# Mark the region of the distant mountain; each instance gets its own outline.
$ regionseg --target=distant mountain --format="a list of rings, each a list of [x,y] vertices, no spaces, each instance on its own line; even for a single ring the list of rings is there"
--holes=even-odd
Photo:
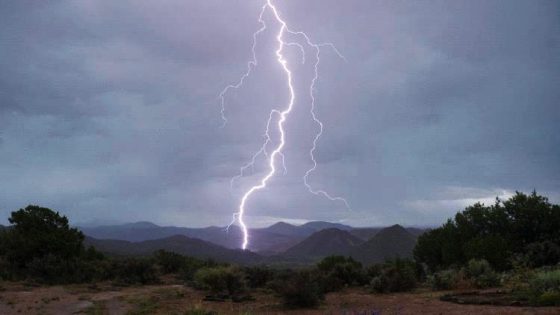
[[[380,227],[368,227],[366,228],[354,228],[349,231],[351,234],[365,241],[369,240],[370,239],[374,236],[381,230],[384,228]]]
[[[191,238],[181,235],[172,236],[160,239],[137,242],[132,242],[121,240],[103,240],[87,237],[83,243],[87,246],[93,246],[100,251],[109,254],[124,256],[141,256],[150,255],[154,252],[161,249],[178,253],[184,255],[204,259],[210,258],[217,261],[244,264],[255,264],[262,261],[262,257],[252,252],[248,251],[228,249],[202,240]]]
[[[162,227],[149,222],[137,222],[132,223],[117,225],[93,227],[80,227],[84,234],[93,238],[100,239],[123,240],[131,242],[137,242],[160,239],[177,235],[181,235],[202,240],[231,249],[239,248],[242,238],[242,234],[239,226],[231,226],[228,230],[224,227],[188,228],[182,227],[166,226]],[[289,228],[284,227],[283,231],[278,225],[272,229],[267,228],[261,229],[251,229],[249,232],[251,237],[250,250],[274,254],[283,251],[303,239],[307,234],[303,234],[298,231],[290,232]],[[279,233],[275,233],[277,229]]]
[[[328,228],[316,232],[301,242],[285,251],[282,256],[301,258],[322,258],[331,255],[348,255],[354,247],[362,243],[363,241],[346,231],[335,228]]]
[[[410,227],[406,227],[407,231],[416,237],[418,237],[428,231],[432,229],[430,228],[426,228]]]
[[[214,226],[202,228],[192,228],[169,226],[160,226],[150,222],[142,222],[92,227],[79,227],[85,235],[97,239],[122,240],[132,242],[138,242],[161,239],[177,235],[198,239],[231,249],[239,248],[242,238],[242,232],[238,226],[232,226],[228,229]],[[249,249],[266,256],[276,255],[284,252],[318,231],[333,228],[346,231],[364,241],[369,240],[383,228],[354,228],[342,224],[317,221],[313,221],[299,226],[283,222],[277,223],[265,228],[249,229],[250,238]],[[413,233],[421,233],[419,229]]]
[[[385,228],[383,227],[365,227],[363,228],[352,228],[352,229],[348,231],[353,235],[359,238],[364,240],[368,240],[375,236],[378,232]],[[425,232],[429,230],[429,228],[408,227],[404,228],[411,234],[416,237],[420,236],[421,235]]]
[[[350,226],[338,223],[334,223],[321,221],[311,221],[299,226],[300,227],[298,228],[311,230],[315,232],[318,231],[331,228],[335,228],[341,230],[347,231],[352,229],[352,227]]]
[[[256,229],[256,230],[269,232],[280,235],[301,236],[307,236],[313,233],[313,230],[304,228],[284,222],[278,222],[266,228]]]
[[[393,225],[393,226],[383,229],[369,240],[352,249],[349,255],[365,264],[377,263],[382,262],[386,259],[396,258],[394,257],[408,258],[412,257],[412,253],[417,238],[400,225]]]
[[[152,240],[164,238],[176,235],[181,235],[200,239],[220,245],[225,247],[232,248],[238,247],[241,237],[241,231],[236,227],[232,227],[229,231],[224,228],[215,227],[197,228],[189,228],[169,226],[162,227],[150,222],[137,222],[118,225],[113,225],[93,227],[80,227],[83,233],[88,236],[99,239],[104,239],[123,240],[133,242],[139,242],[148,240]]]

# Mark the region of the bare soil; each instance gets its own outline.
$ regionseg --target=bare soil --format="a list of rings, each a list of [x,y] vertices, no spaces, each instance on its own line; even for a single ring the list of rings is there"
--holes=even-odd
[[[481,305],[465,305],[441,301],[439,297],[450,292],[431,292],[423,289],[410,293],[386,294],[371,294],[361,289],[349,289],[342,292],[328,294],[322,306],[312,310],[291,310],[283,308],[279,299],[268,293],[257,291],[252,294],[255,300],[240,303],[203,301],[205,293],[179,284],[167,284],[129,287],[117,287],[110,284],[58,286],[31,286],[20,283],[0,283],[0,314],[157,314],[184,314],[190,310],[202,310],[213,311],[219,314],[357,314],[363,315],[413,314],[560,314],[560,307],[528,307]]]

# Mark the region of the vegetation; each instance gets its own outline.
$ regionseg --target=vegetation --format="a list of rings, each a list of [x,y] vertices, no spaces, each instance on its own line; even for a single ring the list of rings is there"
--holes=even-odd
[[[453,269],[448,269],[433,273],[432,275],[428,276],[427,281],[428,285],[435,291],[440,290],[450,290],[456,288],[460,278],[460,275],[458,271]]]
[[[271,286],[276,293],[282,298],[284,305],[290,308],[312,308],[317,307],[324,298],[324,292],[319,284],[318,274],[312,270],[306,269],[283,274],[283,275],[273,282]]]
[[[91,280],[91,275],[81,272],[88,268],[89,263],[103,256],[91,248],[86,251],[82,243],[84,238],[83,234],[75,228],[70,228],[66,217],[47,208],[31,205],[23,209],[12,212],[9,221],[12,225],[10,229],[5,229],[0,235],[0,255],[4,257],[0,261],[4,266],[1,276],[6,279],[14,280],[30,278],[48,283],[57,283],[78,282]]]
[[[497,199],[494,205],[488,206],[478,203],[468,207],[442,226],[420,236],[414,251],[414,256],[417,261],[424,264],[433,272],[455,266],[459,266],[472,259],[486,259],[494,269],[502,271],[512,269],[514,259],[521,257],[534,268],[558,263],[560,256],[559,246],[560,242],[560,206],[550,204],[547,198],[539,195],[535,192],[529,195],[518,192],[514,196],[505,201]]]
[[[480,260],[471,259],[465,267],[463,268],[465,277],[471,281],[473,285],[477,288],[485,288],[494,287],[499,284],[499,278],[496,272],[492,268],[488,262],[484,259]]]
[[[330,256],[325,258],[317,264],[318,271],[322,276],[321,281],[323,292],[331,292],[338,291],[344,287],[362,285],[366,283],[364,272],[362,268],[362,264],[350,257],[338,256]]]
[[[416,287],[417,281],[415,270],[415,264],[413,261],[405,259],[396,259],[387,262],[379,268],[379,273],[372,278],[370,284],[371,290],[378,293],[399,292],[412,290]]]
[[[212,293],[218,295],[223,295],[231,297],[236,297],[245,292],[246,288],[245,277],[240,268],[228,266],[229,267],[220,266],[218,267],[208,267],[202,268],[195,273],[194,280],[197,287],[208,290]]]
[[[518,193],[507,201],[498,200],[491,206],[476,204],[468,207],[442,226],[420,236],[414,251],[415,260],[398,258],[378,264],[364,265],[353,258],[342,256],[328,256],[314,266],[296,270],[273,268],[263,265],[242,267],[184,256],[177,253],[160,250],[147,257],[110,257],[83,245],[84,235],[70,226],[67,218],[52,210],[36,206],[30,206],[12,213],[9,219],[11,226],[0,231],[0,280],[30,281],[51,284],[108,281],[125,286],[158,283],[161,275],[175,276],[175,280],[209,293],[211,298],[241,301],[254,291],[274,292],[288,308],[314,308],[321,304],[326,294],[352,287],[364,287],[375,293],[384,293],[410,291],[419,286],[430,286],[433,290],[480,289],[503,286],[517,299],[535,305],[560,305],[560,207],[549,203],[547,199],[534,193],[527,195]],[[159,300],[138,301],[134,313],[149,313],[161,304]],[[187,312],[193,314],[210,314],[204,310],[194,309]],[[104,305],[94,305],[90,311],[102,310]]]
[[[529,282],[529,289],[528,294],[533,304],[545,306],[560,306],[560,269],[555,269],[557,270],[541,271],[536,273]]]

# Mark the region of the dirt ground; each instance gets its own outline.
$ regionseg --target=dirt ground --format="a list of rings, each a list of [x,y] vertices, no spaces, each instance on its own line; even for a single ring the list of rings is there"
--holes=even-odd
[[[162,314],[184,314],[190,310],[201,310],[214,311],[219,314],[344,314],[348,315],[425,314],[560,314],[560,307],[533,308],[529,307],[503,307],[497,306],[463,305],[440,301],[439,298],[444,292],[432,292],[420,290],[413,293],[385,294],[371,294],[359,289],[352,289],[327,295],[325,302],[320,308],[312,310],[287,310],[282,307],[279,300],[272,295],[261,292],[254,292],[255,301],[239,303],[227,302],[211,302],[203,301],[204,293],[178,284],[170,284],[130,287],[116,287],[109,284],[37,287],[17,283],[0,283],[0,314]]]

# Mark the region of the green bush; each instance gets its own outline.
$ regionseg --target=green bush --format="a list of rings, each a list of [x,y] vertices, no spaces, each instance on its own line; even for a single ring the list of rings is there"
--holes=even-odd
[[[319,284],[317,272],[312,270],[300,270],[281,273],[271,284],[271,288],[282,298],[284,306],[291,308],[312,308],[317,307],[324,298],[324,294]]]
[[[105,270],[109,279],[114,279],[117,283],[126,285],[137,284],[151,284],[159,282],[156,270],[153,263],[150,259],[142,258],[128,258],[113,261],[110,266],[111,270]]]
[[[338,256],[330,256],[325,258],[317,264],[317,268],[321,276],[321,285],[324,292],[331,292],[338,291],[346,286],[366,284],[366,277],[361,264],[350,257]]]
[[[380,293],[409,291],[415,288],[417,283],[416,274],[416,266],[413,261],[405,259],[394,259],[396,260],[389,261],[384,264],[379,275],[375,276],[370,282],[370,289],[375,292]]]
[[[548,292],[560,292],[560,269],[557,270],[537,272],[534,276],[529,282],[530,287],[532,291],[541,293]]]
[[[158,250],[154,255],[154,259],[156,263],[160,268],[163,274],[175,273],[179,271],[183,266],[186,262],[185,257],[179,254],[173,252],[169,252],[164,250]]]
[[[537,303],[536,304],[540,306],[560,306],[560,292],[544,292],[536,299]]]
[[[247,283],[250,288],[261,288],[266,286],[273,279],[275,274],[273,270],[265,266],[254,266],[250,267],[244,267],[244,271],[246,278]]]
[[[246,290],[245,276],[240,269],[233,267],[228,267],[221,266],[217,267],[206,267],[197,271],[194,276],[194,283],[198,288],[207,290],[214,294],[226,294],[230,296],[237,296]]]
[[[531,303],[535,305],[546,306],[560,306],[560,269],[555,270],[544,270],[534,273],[532,277],[529,279],[528,288],[520,291],[520,294],[528,297]]]
[[[428,276],[427,282],[433,290],[448,290],[455,289],[457,285],[459,279],[459,275],[457,271],[453,269],[444,270],[440,271]]]
[[[482,259],[481,260],[471,259],[468,263],[463,269],[465,276],[472,282],[475,287],[480,288],[485,288],[494,287],[499,284],[499,278],[498,274],[497,274],[486,260]]]

